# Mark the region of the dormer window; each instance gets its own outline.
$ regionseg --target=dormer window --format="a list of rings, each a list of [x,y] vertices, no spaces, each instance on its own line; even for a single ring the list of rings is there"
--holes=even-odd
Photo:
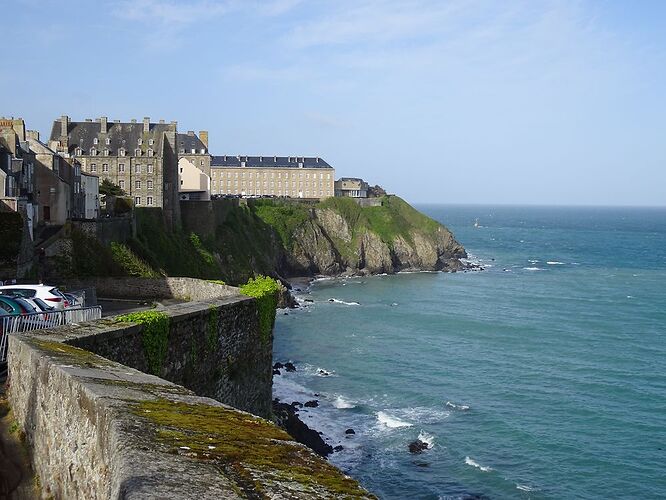
[[[91,148],[90,153],[91,156],[95,156],[97,155],[97,151],[95,147]]]
[[[98,138],[94,138],[93,140],[93,144],[97,145],[98,143]]]
[[[196,149],[194,148],[191,149],[191,154],[196,154]]]
[[[105,148],[103,152],[104,156],[109,156],[109,150]]]
[[[140,137],[138,140],[138,145],[142,145],[142,140]]]
[[[153,151],[152,149],[148,149],[147,151],[147,155],[150,157],[154,156],[153,155]]]
[[[141,156],[141,149],[137,148],[135,151],[135,156]]]
[[[80,148],[76,148],[75,151],[75,155],[80,156],[82,155],[82,149]]]
[[[107,144],[105,145],[110,145],[111,143],[111,142],[110,138],[106,138],[105,143]]]
[[[245,161],[241,161],[240,165],[242,166],[240,167],[244,167],[246,166],[246,162]]]
[[[184,148],[180,148],[179,152],[180,154],[184,154],[185,153],[185,149]]]
[[[149,145],[153,146],[152,145],[154,144],[154,140],[152,138],[150,139],[149,140]]]
[[[119,156],[120,156],[124,157],[126,153],[126,152],[124,148],[120,148],[122,149],[119,149]]]
[[[200,154],[205,154],[205,149],[201,149],[200,152]]]

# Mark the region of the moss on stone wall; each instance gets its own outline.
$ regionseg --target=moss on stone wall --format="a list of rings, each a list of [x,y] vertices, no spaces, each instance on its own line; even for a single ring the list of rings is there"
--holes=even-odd
[[[150,373],[156,375],[160,375],[168,347],[170,327],[170,318],[164,313],[156,311],[145,311],[118,316],[116,319],[121,322],[125,322],[139,324],[143,325],[142,336],[142,341]]]
[[[263,276],[259,276],[256,278],[252,278],[244,285],[240,287],[241,293],[257,299],[257,307],[259,318],[259,325],[261,338],[263,342],[268,342],[275,320],[275,312],[278,300],[278,294],[280,290],[280,284],[275,280],[269,277]]]
[[[324,497],[345,498],[373,498],[359,484],[325,461],[317,457],[303,446],[296,444],[286,432],[269,422],[247,414],[222,407],[178,402],[162,399],[139,402],[132,407],[135,414],[146,419],[154,425],[156,438],[172,453],[183,454],[199,460],[213,463],[221,467],[224,472],[232,476],[244,493],[253,497],[271,482],[280,483],[298,483],[310,496],[319,494]]]

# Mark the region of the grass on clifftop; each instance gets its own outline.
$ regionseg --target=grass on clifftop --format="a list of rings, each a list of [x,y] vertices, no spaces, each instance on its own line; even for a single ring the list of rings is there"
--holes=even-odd
[[[251,278],[248,283],[239,288],[241,293],[257,299],[257,306],[259,318],[259,325],[262,342],[266,343],[269,339],[275,322],[275,312],[278,301],[278,295],[280,288],[280,284],[275,280],[269,277],[263,276],[259,276],[255,279]]]

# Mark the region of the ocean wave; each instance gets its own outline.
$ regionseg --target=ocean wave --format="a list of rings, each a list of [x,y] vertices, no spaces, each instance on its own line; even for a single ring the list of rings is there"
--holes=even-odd
[[[483,466],[478,463],[472,459],[468,456],[465,457],[465,462],[466,464],[479,469],[484,472],[489,472],[493,470],[491,467]]]
[[[356,404],[346,399],[342,396],[337,396],[337,397],[332,403],[335,408],[342,409],[348,409],[355,408]]]
[[[538,260],[532,259],[528,259],[528,262],[532,264],[535,264],[541,262]]]
[[[527,485],[517,483],[516,486],[517,489],[522,491],[531,492],[535,490],[536,489]]]
[[[378,422],[388,428],[393,428],[412,427],[413,424],[402,420],[383,411],[379,411],[376,415]]]
[[[429,449],[434,447],[435,440],[434,436],[424,431],[421,431],[418,436],[418,440],[427,444]]]
[[[521,269],[531,271],[539,271],[544,270],[538,267],[524,267]]]
[[[454,403],[450,401],[446,401],[446,406],[456,410],[463,411],[467,411],[471,408],[470,407],[469,405],[459,405]]]
[[[359,303],[354,301],[348,302],[338,299],[334,298],[330,298],[329,297],[328,302],[346,305],[349,306],[358,306],[361,304]]]
[[[565,263],[558,261],[547,261],[546,264],[551,265],[565,265]]]

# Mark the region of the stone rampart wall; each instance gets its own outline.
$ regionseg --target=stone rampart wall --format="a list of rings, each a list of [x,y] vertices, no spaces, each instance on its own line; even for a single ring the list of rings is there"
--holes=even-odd
[[[69,290],[76,290],[94,287],[98,298],[117,298],[124,299],[149,300],[171,298],[192,301],[210,300],[215,298],[232,296],[238,294],[238,288],[193,278],[179,277],[147,278],[122,277],[116,278],[100,278],[59,279],[57,285]]]

